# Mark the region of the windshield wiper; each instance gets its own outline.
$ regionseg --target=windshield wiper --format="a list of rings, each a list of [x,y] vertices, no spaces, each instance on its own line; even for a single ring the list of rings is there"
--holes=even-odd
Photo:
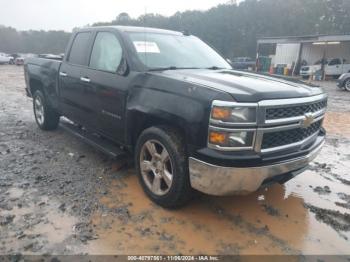
[[[166,67],[152,68],[147,71],[158,71],[173,70],[189,69],[199,69],[195,67],[184,67],[168,66],[170,67]]]

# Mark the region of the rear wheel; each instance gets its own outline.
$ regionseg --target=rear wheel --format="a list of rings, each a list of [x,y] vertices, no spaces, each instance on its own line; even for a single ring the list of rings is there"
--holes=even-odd
[[[190,185],[188,170],[187,157],[182,136],[174,130],[169,128],[165,128],[151,127],[142,132],[136,145],[135,160],[139,180],[145,192],[150,199],[159,205],[168,208],[175,208],[184,205],[191,199],[192,193],[192,189]]]
[[[345,89],[348,91],[350,91],[350,78],[346,80],[344,84]]]
[[[38,90],[34,92],[33,99],[33,107],[35,119],[38,126],[43,130],[52,130],[56,129],[59,123],[59,119],[60,117],[58,113],[49,105],[42,91]]]

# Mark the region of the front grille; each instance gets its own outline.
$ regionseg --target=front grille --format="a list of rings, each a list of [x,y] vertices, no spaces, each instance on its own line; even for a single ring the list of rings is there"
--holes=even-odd
[[[264,134],[263,137],[261,148],[264,149],[282,146],[294,143],[299,142],[309,137],[319,131],[321,127],[322,121],[322,120],[319,121],[314,123],[307,128],[299,128],[282,131],[278,131]]]
[[[274,108],[270,108],[266,109],[266,120],[270,120],[286,118],[300,116],[304,115],[306,113],[313,113],[321,110],[327,107],[327,101],[326,99],[324,100],[308,104],[298,105],[286,107]]]

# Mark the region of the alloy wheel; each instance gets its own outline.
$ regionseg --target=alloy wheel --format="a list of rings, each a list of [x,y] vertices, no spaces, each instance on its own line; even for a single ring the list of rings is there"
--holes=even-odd
[[[170,190],[173,180],[173,165],[171,159],[167,150],[159,141],[155,140],[148,140],[143,144],[140,155],[140,168],[142,177],[146,185],[152,193],[160,196],[166,194]]]
[[[350,91],[350,79],[348,79],[347,81],[346,79],[345,85],[345,89],[348,91]]]
[[[45,119],[44,116],[44,107],[42,99],[40,96],[36,96],[34,100],[34,109],[35,117],[39,125],[43,125]]]

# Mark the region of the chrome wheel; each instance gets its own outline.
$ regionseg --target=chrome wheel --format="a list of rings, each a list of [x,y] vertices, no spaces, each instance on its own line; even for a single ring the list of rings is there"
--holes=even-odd
[[[43,102],[40,96],[36,96],[34,100],[34,111],[35,117],[39,125],[43,125],[45,119],[44,116],[44,107]]]
[[[146,185],[153,194],[158,195],[163,195],[167,193],[170,189],[173,181],[173,165],[170,158],[169,154],[165,147],[158,141],[154,140],[149,140],[144,143],[142,147],[139,162],[140,160],[140,169],[142,177]]]
[[[346,79],[345,85],[345,89],[348,91],[350,91],[350,79],[348,79],[347,81]]]

